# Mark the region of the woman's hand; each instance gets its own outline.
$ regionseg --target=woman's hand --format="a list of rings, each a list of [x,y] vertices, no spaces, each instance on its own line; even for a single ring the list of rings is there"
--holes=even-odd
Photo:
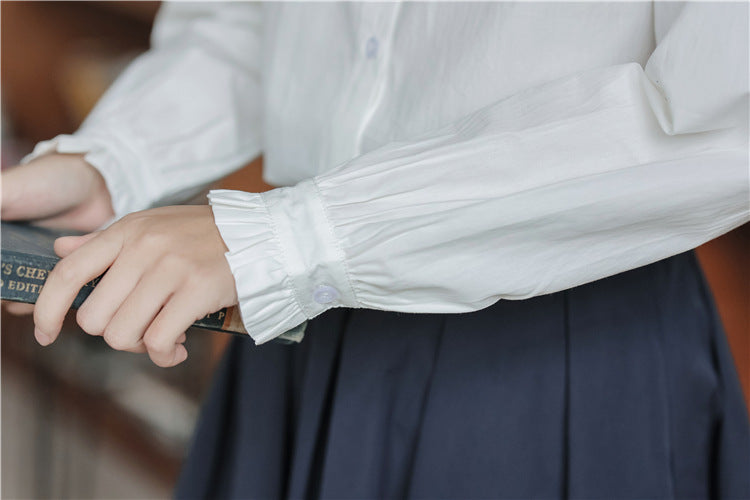
[[[26,164],[13,167],[2,173],[2,200],[0,212],[3,220],[27,220],[44,227],[75,229],[85,231],[92,231],[109,221],[114,215],[110,194],[100,173],[84,160],[83,154],[50,154],[38,158]],[[28,304],[8,302],[3,304],[6,310],[13,314],[31,314],[35,306]]]
[[[10,168],[2,173],[2,204],[1,208],[3,220],[29,220],[40,226],[92,231],[109,221],[114,215],[110,194],[100,173],[83,159],[83,155],[63,154],[50,154],[38,158],[26,164]]]
[[[130,214],[103,231],[81,236],[59,238],[55,243],[55,250],[62,258],[51,272],[38,298],[34,312],[35,335],[40,344],[48,345],[58,337],[65,314],[78,292],[85,283],[107,271],[92,293],[78,310],[77,320],[82,329],[92,335],[102,335],[111,348],[133,352],[147,352],[156,365],[166,367],[175,365],[185,360],[187,355],[184,332],[194,321],[208,314],[237,303],[234,279],[224,255],[227,249],[216,226],[210,206],[173,206],[142,211]]]

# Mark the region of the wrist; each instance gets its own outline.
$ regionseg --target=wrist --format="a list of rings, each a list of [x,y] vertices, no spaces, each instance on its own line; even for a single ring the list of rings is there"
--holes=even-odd
[[[262,194],[223,190],[213,190],[209,195],[216,224],[228,249],[226,256],[235,279],[240,309],[245,327],[257,343],[263,343],[333,307],[360,307],[345,269],[344,257],[336,241],[313,181],[305,181],[293,187],[275,189]]]
[[[62,155],[74,161],[78,168],[84,168],[79,159],[81,156],[88,166],[95,169],[104,182],[103,189],[98,176],[91,186],[97,189],[97,204],[105,206],[109,205],[113,209],[114,217],[118,219],[129,213],[150,208],[155,197],[154,179],[148,173],[148,169],[130,145],[133,141],[105,130],[91,131],[83,128],[72,135],[60,135],[52,139],[38,143],[33,152],[23,159],[21,163],[27,163],[40,157],[52,154]]]

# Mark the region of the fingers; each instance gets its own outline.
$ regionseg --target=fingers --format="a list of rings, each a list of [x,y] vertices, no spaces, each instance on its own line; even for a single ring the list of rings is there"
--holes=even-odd
[[[76,316],[79,326],[87,333],[91,335],[102,335],[108,327],[115,315],[129,296],[137,290],[139,281],[143,278],[144,268],[143,260],[136,255],[124,251],[118,257],[79,309]],[[160,306],[166,298],[166,294],[163,298],[155,295],[155,306]],[[164,285],[170,281],[167,275],[160,284]],[[136,317],[140,312],[135,310],[132,317]]]
[[[37,339],[44,345],[54,341],[59,332],[65,314],[84,283],[106,272],[78,313],[79,324],[90,333],[102,333],[106,342],[117,349],[137,352],[147,350],[152,360],[159,366],[173,366],[185,360],[187,352],[182,344],[185,330],[204,313],[234,304],[237,300],[235,282],[225,258],[226,247],[216,227],[210,207],[176,207],[158,208],[127,216],[100,233],[73,238],[61,238],[56,243],[56,250],[63,258],[49,275],[39,297],[34,313]]]
[[[41,227],[53,228],[72,229],[87,231],[91,231],[101,226],[106,222],[110,221],[114,215],[113,209],[111,205],[111,200],[108,196],[108,192],[104,193],[100,192],[72,208],[56,215],[34,220],[34,224]]]
[[[135,287],[123,300],[117,309],[111,312],[111,321],[108,320],[103,329],[105,341],[113,348],[119,350],[130,350],[142,345],[142,338],[146,330],[177,287],[179,283],[176,274],[166,266],[162,266],[143,275]],[[100,307],[96,305],[95,310],[99,311]],[[108,292],[101,296],[106,296]],[[99,290],[98,286],[95,291]]]
[[[83,201],[85,184],[78,170],[69,168],[73,161],[82,161],[59,155],[44,157],[25,165],[19,165],[2,173],[2,219],[7,220],[25,220],[40,219],[58,214],[71,208]]]
[[[54,243],[54,250],[57,255],[62,258],[66,257],[85,243],[98,235],[102,231],[97,231],[85,235],[75,236],[65,236],[56,239]]]
[[[89,230],[97,228],[109,220],[114,214],[110,195],[103,178],[97,170],[86,162],[82,154],[53,154],[42,156],[26,164],[2,171],[2,201],[0,209],[3,220],[33,220],[39,226]]]
[[[11,314],[16,315],[28,315],[33,313],[34,309],[34,305],[25,303],[3,301],[3,306],[6,311]]]
[[[117,256],[121,248],[122,243],[115,230],[102,233],[83,244],[75,251],[60,261],[50,273],[46,282],[38,298],[34,312],[35,335],[42,345],[47,345],[55,340],[59,333],[65,314],[70,307],[74,299],[84,284],[100,275],[110,266]]]
[[[75,236],[59,238],[55,242],[55,252],[62,257],[66,256],[86,242],[96,236],[99,233],[97,232],[81,236]],[[9,313],[15,315],[29,315],[34,313],[34,304],[31,304],[15,302],[3,301],[3,308]]]
[[[21,166],[17,166],[3,172],[2,176],[0,212],[3,220],[14,220],[23,218],[24,206],[32,203],[23,201],[26,199],[24,187],[27,176],[31,180],[28,174],[23,171]],[[30,206],[27,210],[33,210]]]
[[[144,334],[143,341],[147,348],[151,360],[159,366],[164,367],[174,366],[184,361],[188,355],[186,348],[180,342],[184,337],[184,333],[196,319],[194,313],[197,309],[195,294],[191,294],[181,290],[174,295],[161,310]]]
[[[186,293],[181,285],[185,276],[183,259],[167,258],[145,264],[141,253],[129,250],[138,246],[130,246],[123,250],[121,238],[112,230],[82,236],[59,238],[55,244],[55,251],[64,257],[50,274],[37,302],[35,313],[35,336],[42,346],[53,342],[59,333],[65,313],[80,289],[85,283],[106,271],[100,282],[77,312],[78,324],[89,334],[104,336],[104,340],[114,349],[132,352],[147,352],[157,365],[165,367],[177,365],[186,359],[187,351],[182,344],[185,340],[185,331],[195,319],[195,311],[201,309],[200,302],[195,300],[196,294]]]

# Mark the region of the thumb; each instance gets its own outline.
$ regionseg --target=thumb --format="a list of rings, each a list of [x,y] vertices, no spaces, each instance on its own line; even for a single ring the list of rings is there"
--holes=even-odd
[[[79,236],[65,236],[56,239],[54,243],[54,250],[57,255],[62,258],[66,257],[69,255],[85,243],[98,235],[102,231],[97,231],[91,233]]]

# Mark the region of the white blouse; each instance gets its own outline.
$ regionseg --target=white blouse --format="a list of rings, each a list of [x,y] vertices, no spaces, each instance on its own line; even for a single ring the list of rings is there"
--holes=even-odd
[[[166,4],[158,14],[151,50],[137,59],[109,90],[78,132],[39,144],[30,158],[51,151],[87,153],[86,159],[101,171],[111,192],[117,215],[182,200],[263,153],[266,181],[283,187],[261,194],[215,189],[209,196],[217,224],[229,250],[226,255],[235,278],[244,324],[257,343],[265,342],[334,306],[424,313],[455,313],[479,310],[501,299],[523,299],[580,285],[686,251],[750,220],[748,153],[748,3],[738,3],[316,3],[209,3]]]

